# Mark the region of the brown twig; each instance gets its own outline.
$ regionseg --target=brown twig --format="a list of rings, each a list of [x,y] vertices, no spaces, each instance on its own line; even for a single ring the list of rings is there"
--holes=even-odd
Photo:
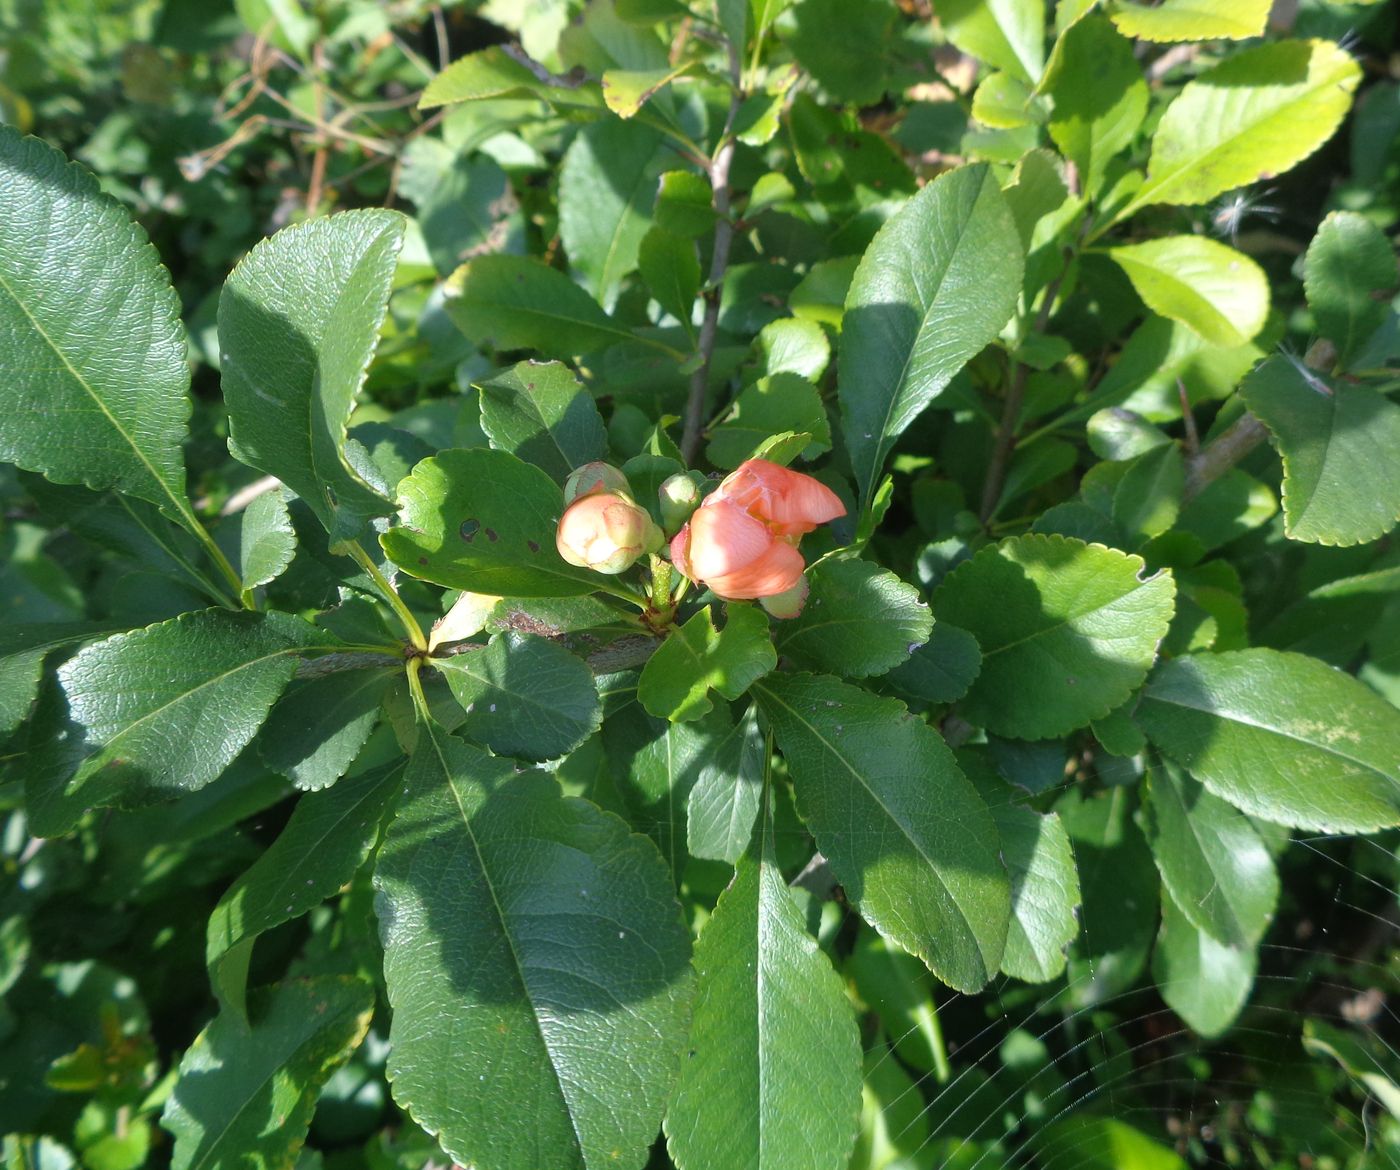
[[[1267,438],[1270,432],[1253,413],[1247,411],[1228,428],[1204,447],[1197,455],[1187,460],[1187,471],[1183,494],[1183,502],[1189,501],[1198,495],[1211,483],[1233,467]]]
[[[715,346],[723,280],[726,273],[733,236],[733,226],[730,220],[729,174],[735,147],[732,131],[743,96],[742,85],[742,64],[738,47],[730,43],[728,49],[733,90],[730,105],[718,147],[708,168],[712,192],[712,205],[717,215],[711,266],[704,296],[706,307],[697,345],[699,364],[691,376],[680,449],[686,464],[692,464],[697,455],[702,434],[709,371]]]

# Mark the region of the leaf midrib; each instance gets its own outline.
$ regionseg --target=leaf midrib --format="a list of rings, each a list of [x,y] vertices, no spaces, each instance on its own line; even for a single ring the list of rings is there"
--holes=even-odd
[[[452,769],[438,740],[434,726],[430,723],[423,726],[423,731],[431,742],[448,789],[458,809],[465,834],[475,856],[483,882],[491,898],[493,910],[511,957],[522,994],[529,1006],[529,1013],[544,1052],[563,1110],[573,1134],[580,1161],[586,1161],[582,1136],[575,1121],[570,1101],[564,1090],[562,1078],[554,1061],[554,1054],[545,1035],[525,973],[525,968],[518,951],[514,937],[507,925],[507,920],[479,842],[473,831],[470,818],[454,780]]]
[[[118,433],[148,472],[152,479],[164,492],[181,515],[188,513],[188,506],[182,494],[177,495],[108,407],[89,382],[77,369],[24,302],[17,295],[1,270],[0,272],[0,288],[24,315],[35,331],[58,358],[74,380],[94,402],[113,428]]]
[[[942,878],[934,862],[876,792],[866,783],[863,773],[829,740],[793,706],[785,702],[769,688],[755,683],[755,689],[759,690],[788,711],[804,727],[840,762],[870,796],[885,815],[899,829],[901,834],[914,848],[917,854],[923,861],[934,880],[956,910],[973,942],[973,946],[985,970],[987,965],[975,928],[958,901]]]

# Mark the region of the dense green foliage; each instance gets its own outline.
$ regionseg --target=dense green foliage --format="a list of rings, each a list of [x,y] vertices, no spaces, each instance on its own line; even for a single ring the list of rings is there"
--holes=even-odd
[[[1396,909],[1400,840],[1400,85],[1396,11],[1364,0],[455,0],[0,0],[0,1129],[6,1170],[418,1170],[423,1167],[727,1170],[1174,1170],[1209,1165],[1354,1170],[1400,1161]],[[606,573],[559,535],[587,500],[614,508]],[[736,587],[801,554],[803,584]],[[734,504],[747,473],[778,494]]]

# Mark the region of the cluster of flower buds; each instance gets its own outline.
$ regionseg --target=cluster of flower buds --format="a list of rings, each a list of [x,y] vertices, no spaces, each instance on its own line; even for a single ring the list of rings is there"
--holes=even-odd
[[[660,484],[658,501],[673,564],[683,575],[725,600],[760,600],[775,617],[792,617],[800,611],[807,594],[805,563],[798,546],[803,535],[847,512],[836,494],[814,478],[762,459],[751,459],[742,464],[706,496],[704,475],[693,471],[675,474]],[[564,488],[566,507],[555,538],[560,555],[569,563],[607,574],[622,573],[644,555],[659,552],[665,537],[646,509],[637,504],[625,474],[606,463],[593,462],[574,470]]]
[[[798,547],[801,537],[821,525],[846,514],[846,508],[833,492],[814,478],[762,459],[749,459],[724,479],[698,508],[670,544],[671,559],[681,573],[727,600],[759,599],[775,617],[791,617],[800,611],[806,597],[805,563]]]
[[[556,546],[562,558],[571,564],[609,575],[621,574],[644,555],[657,552],[664,542],[663,533],[646,510],[634,501],[629,482],[620,470],[603,462],[593,462],[576,469],[567,480],[564,491],[566,507],[556,530]]]

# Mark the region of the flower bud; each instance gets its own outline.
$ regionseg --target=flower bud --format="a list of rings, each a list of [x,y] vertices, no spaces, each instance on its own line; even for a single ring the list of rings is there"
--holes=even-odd
[[[700,472],[691,471],[676,474],[665,480],[659,487],[660,508],[664,529],[671,534],[678,531],[690,517],[703,498],[702,484],[704,477]]]
[[[566,505],[584,496],[600,493],[621,493],[631,496],[630,484],[621,470],[602,461],[594,461],[578,467],[569,475],[564,487],[564,498]]]
[[[559,521],[556,536],[556,546],[562,558],[571,564],[611,575],[622,573],[646,553],[657,551],[662,542],[662,533],[645,510],[620,494],[609,492],[598,492],[577,497],[568,507]]]

